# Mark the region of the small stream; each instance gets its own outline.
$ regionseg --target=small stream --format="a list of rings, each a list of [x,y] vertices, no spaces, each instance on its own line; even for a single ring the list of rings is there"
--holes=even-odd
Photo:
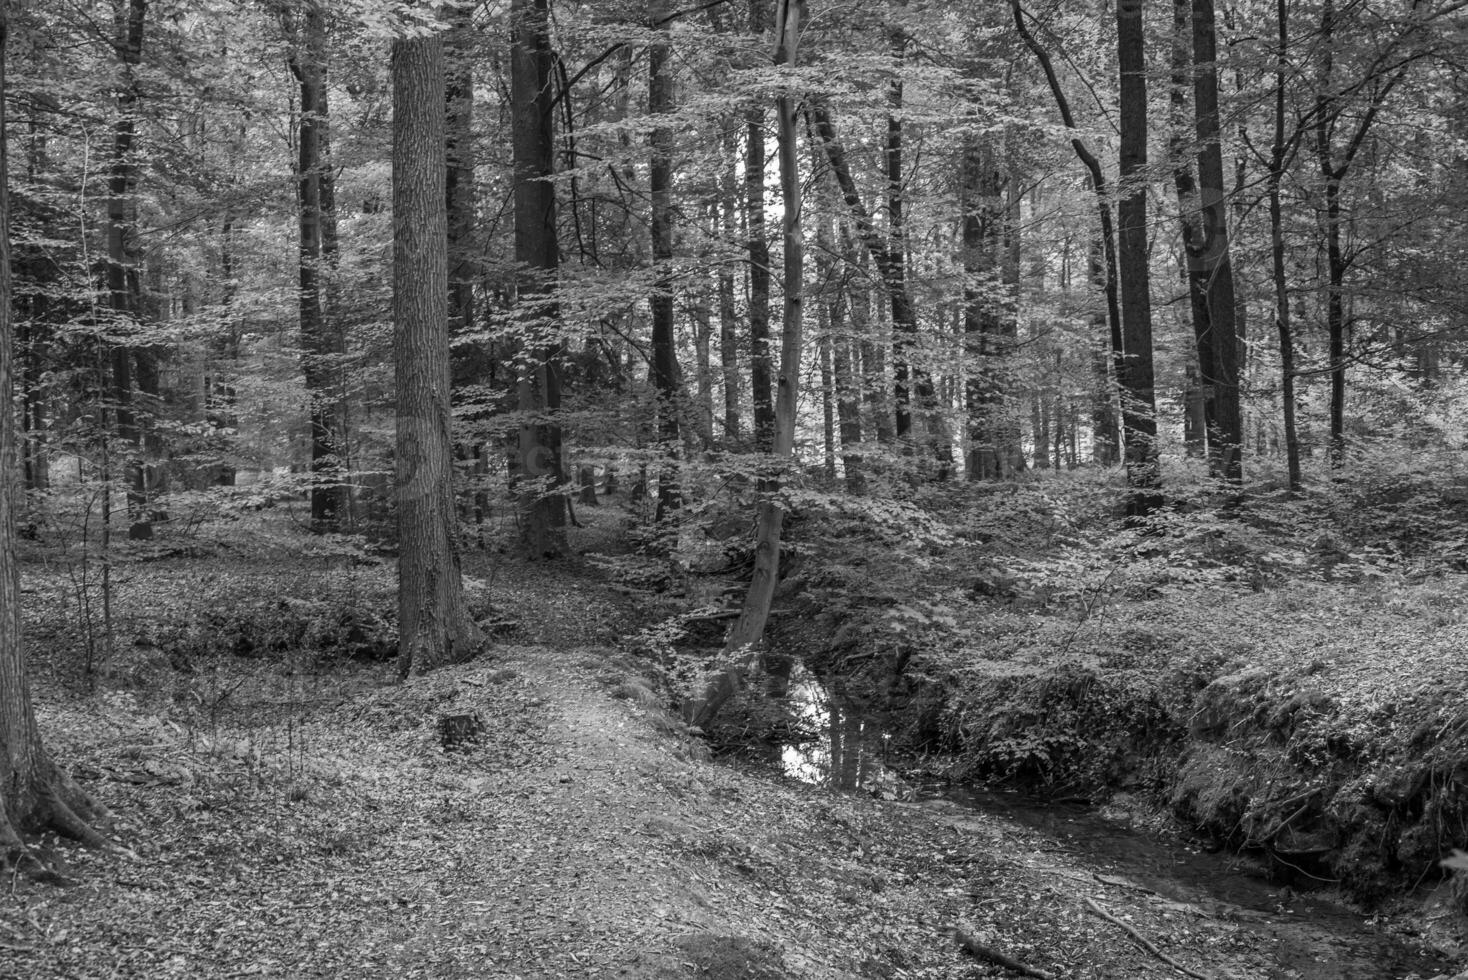
[[[916,798],[945,813],[968,812],[999,818],[1038,838],[1037,846],[1048,853],[1064,855],[1078,867],[1155,892],[1169,900],[1197,907],[1213,918],[1240,923],[1259,936],[1259,947],[1275,965],[1267,975],[1273,980],[1401,980],[1408,977],[1429,978],[1455,972],[1447,959],[1412,942],[1374,927],[1363,914],[1320,893],[1298,892],[1270,881],[1264,863],[1238,854],[1211,853],[1182,837],[1134,826],[1129,814],[1081,805],[1045,803],[1019,794],[970,789],[915,790],[884,765],[888,740],[881,727],[849,708],[809,673],[795,671],[789,695],[804,730],[821,734],[814,742],[785,746],[782,762],[787,775],[841,792],[866,792],[885,799]]]

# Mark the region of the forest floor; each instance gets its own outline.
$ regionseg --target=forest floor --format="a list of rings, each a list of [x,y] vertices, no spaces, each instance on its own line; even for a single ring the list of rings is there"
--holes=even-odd
[[[763,772],[709,762],[609,639],[631,626],[629,607],[580,562],[550,570],[496,560],[499,571],[481,578],[493,604],[520,624],[480,659],[398,685],[386,665],[316,665],[290,658],[186,657],[178,645],[208,637],[143,633],[111,655],[90,692],[63,683],[75,662],[52,652],[67,630],[42,607],[65,605],[67,576],[45,565],[27,568],[28,620],[55,627],[34,629],[38,712],[50,748],[120,819],[118,832],[137,860],[47,844],[73,888],[11,879],[0,893],[0,977],[30,980],[103,977],[752,978],[949,978],[1033,975],[1094,980],[1188,975],[1243,979],[1408,975],[1335,972],[1330,951],[1284,936],[1266,916],[1169,898],[1049,832],[953,805],[845,796]],[[269,591],[282,611],[298,589],[281,576],[319,578],[340,559],[237,562],[224,582],[207,581],[193,556],[136,564],[116,588],[151,597],[155,618],[178,592],[201,609],[200,593],[218,585]],[[440,744],[439,718],[478,713],[484,735],[450,752]],[[358,585],[371,597],[370,569]]]

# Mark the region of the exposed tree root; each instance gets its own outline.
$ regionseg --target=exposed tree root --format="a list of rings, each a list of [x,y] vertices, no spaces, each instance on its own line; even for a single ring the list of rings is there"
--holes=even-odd
[[[1197,980],[1215,980],[1211,975],[1194,971],[1160,950],[1152,943],[1140,934],[1135,928],[1107,912],[1094,902],[1090,897],[1086,897],[1085,901],[1090,911],[1125,931],[1135,942],[1158,959],[1182,973]]]
[[[1055,974],[1030,966],[978,941],[974,936],[957,926],[952,926],[951,932],[954,939],[963,950],[979,960],[991,963],[1018,975],[1044,980],[1056,980]]]
[[[112,815],[107,808],[95,800],[54,764],[46,763],[43,768],[43,780],[36,794],[36,804],[25,827],[27,831],[50,831],[88,847],[136,860],[136,853],[108,838],[98,828],[111,826]],[[51,867],[21,835],[11,815],[0,800],[0,867],[42,883],[61,885],[76,885],[77,881]]]

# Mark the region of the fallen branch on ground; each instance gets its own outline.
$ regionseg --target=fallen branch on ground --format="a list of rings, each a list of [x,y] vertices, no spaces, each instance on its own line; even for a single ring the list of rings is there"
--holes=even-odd
[[[1144,937],[1132,926],[1104,910],[1089,897],[1085,897],[1085,901],[1089,909],[1098,916],[1122,929],[1136,942],[1155,957],[1195,980],[1214,980],[1210,975],[1194,971],[1162,951]]]
[[[978,959],[997,965],[1014,973],[1040,980],[1056,980],[1055,975],[1020,962],[993,948],[980,942],[973,936],[957,926],[953,926],[950,931],[954,939],[963,950]]]

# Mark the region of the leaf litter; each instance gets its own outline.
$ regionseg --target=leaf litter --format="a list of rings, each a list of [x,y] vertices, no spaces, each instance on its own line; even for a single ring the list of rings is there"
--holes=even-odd
[[[123,821],[118,831],[140,856],[135,862],[51,843],[58,864],[83,884],[66,890],[13,879],[0,894],[0,979],[51,980],[114,977],[529,978],[975,978],[1013,975],[954,943],[955,931],[1045,975],[1096,980],[1175,975],[1087,905],[1094,901],[1190,969],[1236,980],[1284,976],[1248,923],[1212,916],[1104,876],[1050,837],[983,813],[841,795],[760,772],[710,763],[653,699],[626,695],[646,688],[607,641],[614,602],[588,599],[558,575],[522,576],[518,570],[500,580],[523,590],[497,605],[542,628],[530,643],[497,646],[483,659],[396,685],[385,668],[337,668],[324,676],[259,661],[219,660],[192,683],[230,696],[160,702],[123,690],[82,698],[48,693],[38,707],[50,747]],[[444,751],[436,722],[444,714],[476,714],[484,723],[476,740]]]

